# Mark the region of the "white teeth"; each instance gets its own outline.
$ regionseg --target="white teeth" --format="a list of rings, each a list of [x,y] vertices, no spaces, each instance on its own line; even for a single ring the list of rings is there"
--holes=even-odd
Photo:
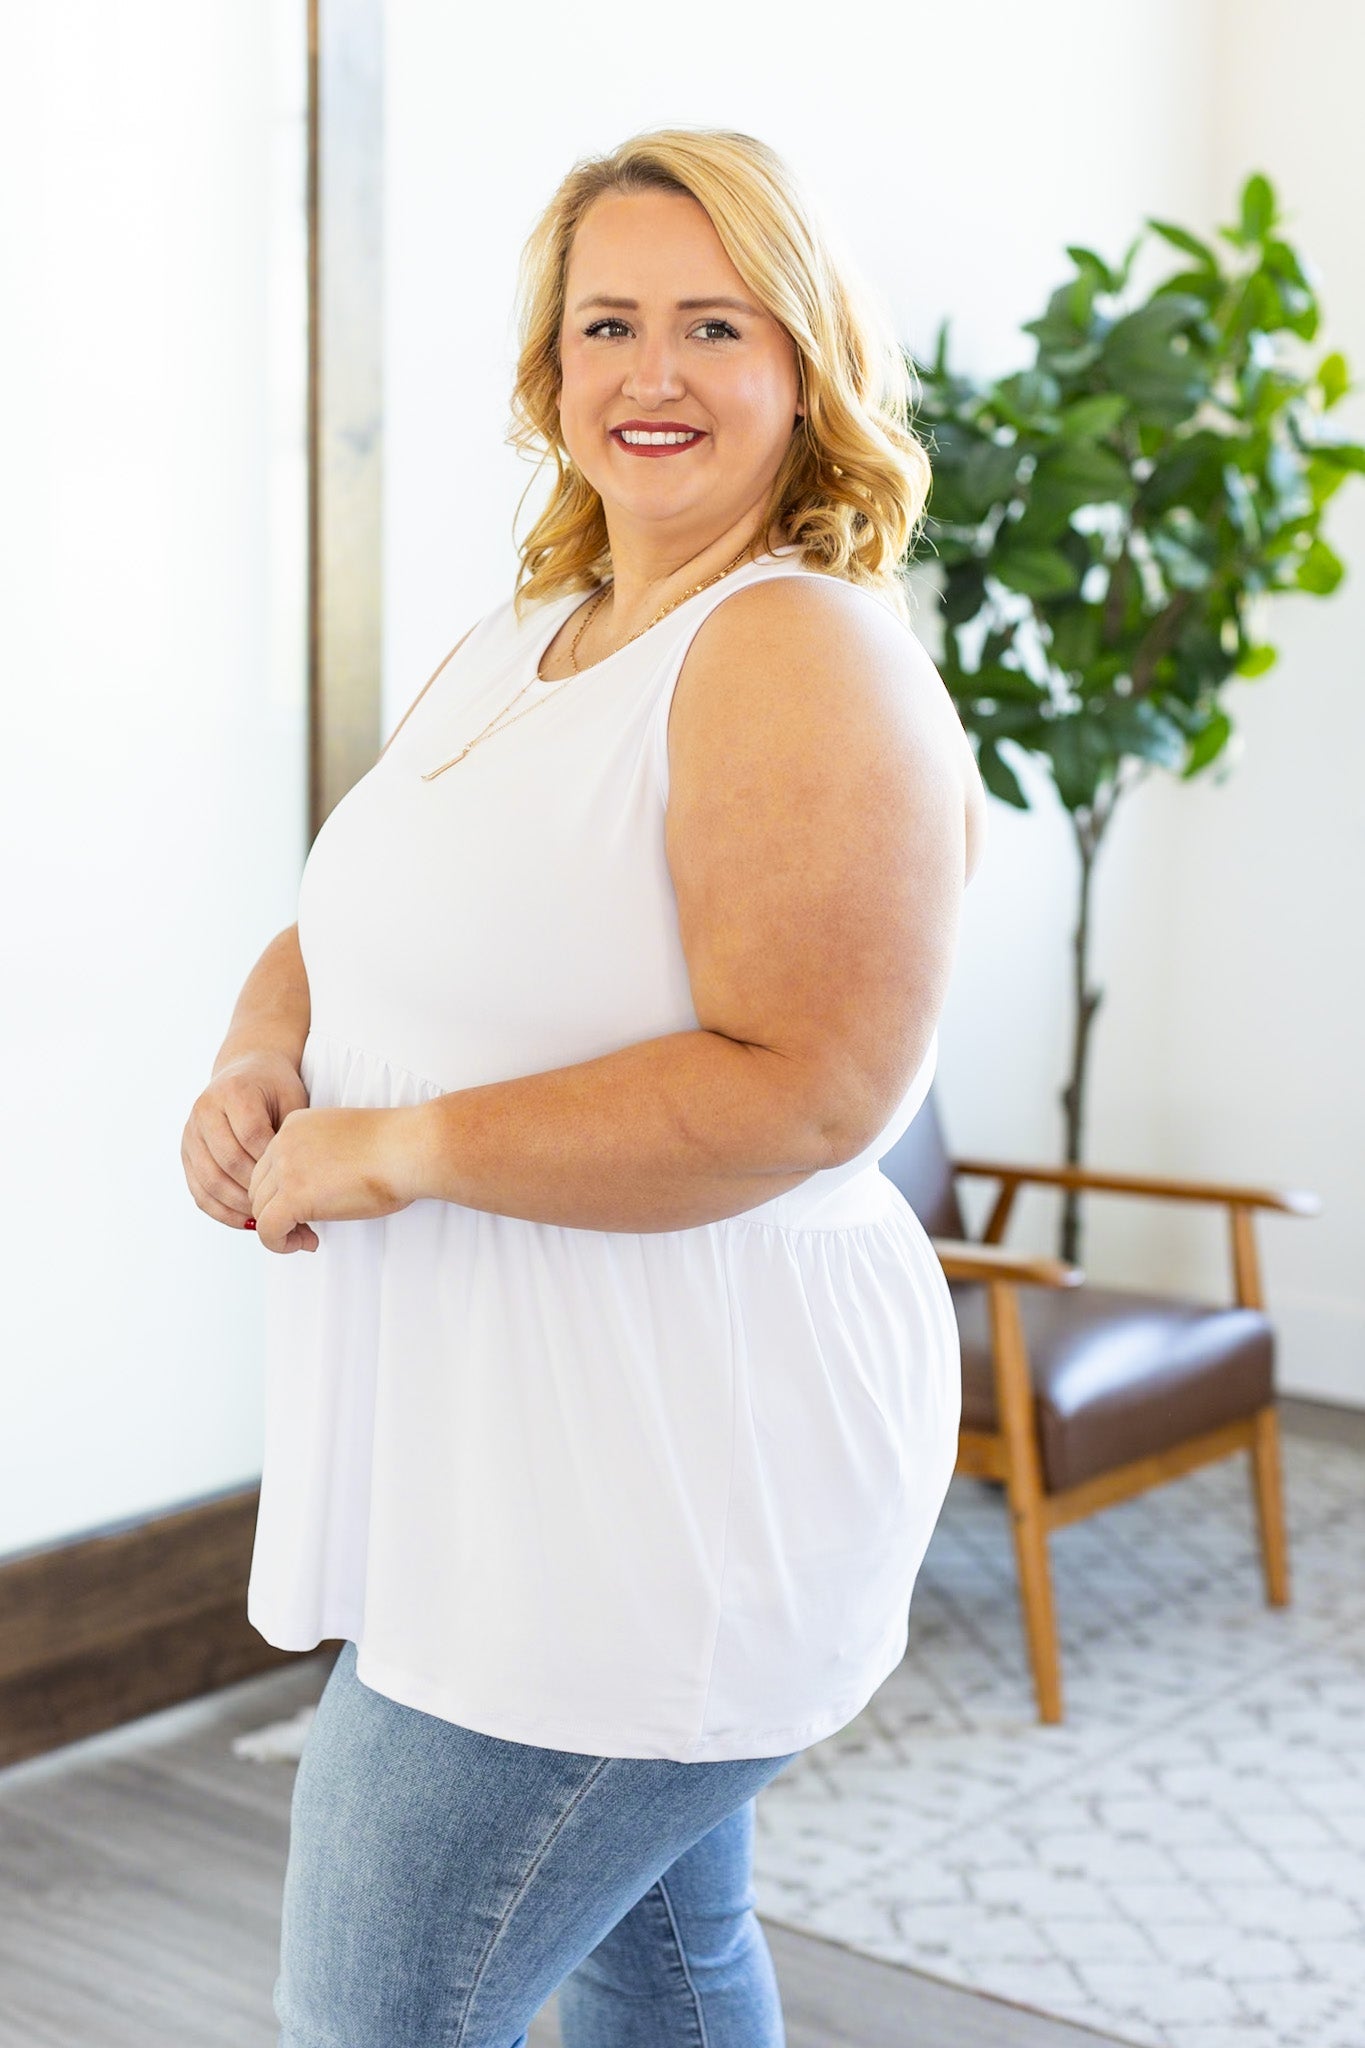
[[[619,436],[629,445],[670,445],[683,444],[699,438],[696,431],[682,432],[650,432],[622,429]]]

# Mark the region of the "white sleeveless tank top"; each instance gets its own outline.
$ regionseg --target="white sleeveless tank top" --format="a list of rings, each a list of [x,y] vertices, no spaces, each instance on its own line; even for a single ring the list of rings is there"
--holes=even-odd
[[[949,1290],[923,1228],[878,1165],[921,1106],[934,1072],[937,1038],[895,1115],[865,1152],[736,1217],[667,1233],[570,1229],[423,1198],[388,1218],[316,1222],[319,1249],[267,1259],[265,1444],[247,1615],[266,1641],[294,1652],[352,1639],[360,1680],[396,1701],[499,1738],[596,1755],[703,1761],[793,1753],[854,1718],[905,1652],[911,1591],[955,1466],[960,1405],[959,1341]],[[703,619],[737,589],[759,579],[808,573],[790,547],[736,570],[561,689],[537,682],[516,709],[545,698],[431,782],[420,775],[458,752],[530,676],[582,592],[534,605],[519,622],[510,599],[480,622],[317,834],[302,874],[297,920],[312,1008],[300,1069],[313,1106],[388,1106],[588,1060],[635,1041],[697,1027],[664,845],[669,702],[687,649]]]

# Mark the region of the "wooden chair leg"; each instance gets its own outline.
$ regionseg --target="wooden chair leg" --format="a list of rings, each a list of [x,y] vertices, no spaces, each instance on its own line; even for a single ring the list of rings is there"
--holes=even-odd
[[[1025,1634],[1041,1724],[1059,1724],[1064,1720],[1058,1639],[1046,1533],[1041,1517],[1039,1500],[1021,1499],[1013,1483],[1009,1489],[1012,1530],[1023,1611]]]
[[[1057,1725],[1064,1719],[1058,1638],[1048,1551],[1048,1534],[1043,1518],[1044,1487],[1037,1439],[1032,1386],[1016,1288],[1008,1282],[989,1286],[996,1396],[1007,1464],[1006,1483],[1026,1639],[1040,1722]]]
[[[1258,1529],[1267,1604],[1284,1607],[1290,1600],[1289,1565],[1283,1503],[1277,1408],[1273,1402],[1256,1413],[1249,1468]]]

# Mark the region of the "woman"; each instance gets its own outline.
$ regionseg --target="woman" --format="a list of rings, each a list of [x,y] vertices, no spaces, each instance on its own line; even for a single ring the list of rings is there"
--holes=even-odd
[[[265,1468],[247,1608],[268,1642],[299,1651],[342,1639],[295,1784],[277,2003],[283,2048],[319,2042],[514,2048],[556,1986],[565,2048],[772,2048],[784,2032],[749,1873],[755,1793],[803,1748],[849,1722],[903,1655],[910,1592],[954,1467],[960,1395],[952,1302],[925,1234],[878,1165],[928,1092],[964,886],[979,858],[985,801],[969,747],[934,667],[909,630],[897,570],[928,490],[899,351],[855,298],[775,155],[748,136],[708,130],[650,133],[570,172],[526,246],[513,441],[550,450],[555,483],[524,548],[519,589],[453,649],[311,848],[297,923],[257,964],[185,1137],[186,1174],[202,1209],[296,1259],[271,1261]]]

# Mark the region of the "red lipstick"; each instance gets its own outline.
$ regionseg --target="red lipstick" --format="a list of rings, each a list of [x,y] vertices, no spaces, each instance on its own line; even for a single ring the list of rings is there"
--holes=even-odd
[[[622,450],[634,456],[653,458],[678,455],[698,445],[705,437],[705,431],[684,422],[630,419],[609,429],[610,436]],[[670,433],[689,436],[688,439],[669,442],[632,442],[622,438],[627,432],[654,435]]]

